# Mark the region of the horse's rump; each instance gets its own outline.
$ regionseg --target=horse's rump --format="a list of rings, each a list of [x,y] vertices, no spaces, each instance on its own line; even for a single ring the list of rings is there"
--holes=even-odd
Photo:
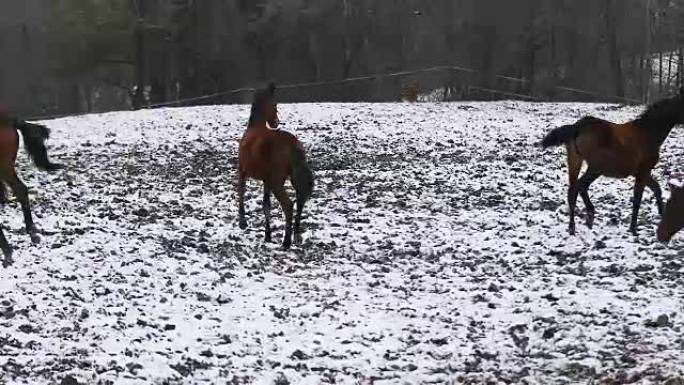
[[[239,159],[239,163],[240,171],[249,177],[261,180],[265,179],[271,174],[279,174],[279,176],[284,178],[290,175],[291,149],[297,146],[298,142],[295,136],[285,131],[265,130],[251,132],[248,130],[240,142]]]
[[[614,138],[615,132],[613,125],[609,122],[598,119],[594,119],[589,124],[578,137],[577,140],[580,144],[583,142],[591,142],[591,145],[604,149],[608,148],[615,147],[616,143],[616,138]],[[581,139],[586,138],[585,141]]]

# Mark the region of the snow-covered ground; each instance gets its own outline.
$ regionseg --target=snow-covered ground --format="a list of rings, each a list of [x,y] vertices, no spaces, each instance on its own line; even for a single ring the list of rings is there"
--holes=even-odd
[[[286,252],[262,241],[261,186],[249,183],[248,231],[239,230],[233,186],[237,144],[248,115],[247,106],[219,106],[92,115],[45,122],[54,130],[49,145],[54,160],[68,164],[68,170],[53,175],[37,172],[21,152],[19,171],[29,186],[37,223],[44,233],[40,245],[30,245],[16,201],[4,208],[2,222],[16,250],[14,266],[0,272],[0,383],[56,383],[69,374],[83,383],[150,384],[231,383],[279,384],[528,383],[658,383],[684,374],[684,236],[678,236],[669,247],[656,243],[654,233],[658,218],[650,192],[643,203],[638,240],[628,234],[632,181],[599,180],[590,191],[598,209],[596,229],[589,231],[579,219],[577,237],[567,236],[565,153],[560,149],[544,151],[534,146],[549,128],[592,114],[619,121],[634,117],[639,109],[597,105],[502,102],[454,104],[354,104],[280,105],[281,119],[306,144],[317,179],[316,193],[305,213],[305,246]],[[656,175],[664,186],[667,175],[684,172],[684,131],[679,127],[665,145]],[[282,237],[282,215],[274,207],[275,239]]]

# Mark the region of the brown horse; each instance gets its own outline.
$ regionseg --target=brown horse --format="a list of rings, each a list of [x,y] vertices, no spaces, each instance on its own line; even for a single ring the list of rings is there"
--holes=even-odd
[[[673,236],[684,228],[684,185],[680,185],[670,184],[671,192],[671,198],[666,205],[662,219],[657,231],[658,240],[662,242],[669,242]]]
[[[632,176],[636,177],[630,231],[637,236],[637,220],[644,190],[647,185],[655,195],[659,213],[663,212],[662,190],[657,182],[650,173],[659,160],[660,148],[675,125],[684,123],[684,88],[678,96],[655,103],[635,120],[624,124],[617,124],[593,117],[585,117],[575,123],[552,130],[543,140],[541,144],[544,148],[565,145],[567,150],[567,157],[569,177],[568,199],[570,211],[569,234],[575,235],[575,211],[578,194],[582,197],[587,209],[586,225],[592,229],[595,215],[595,209],[589,198],[588,191],[591,184],[601,176],[622,179]],[[588,163],[588,169],[582,177],[577,180],[584,161]]]
[[[255,93],[248,125],[239,145],[238,183],[237,188],[239,211],[239,225],[242,230],[248,227],[245,217],[244,199],[246,179],[250,178],[263,181],[264,185],[263,204],[265,219],[265,242],[271,242],[270,213],[271,209],[270,196],[273,193],[284,211],[286,224],[283,246],[286,250],[292,243],[292,227],[293,205],[285,189],[285,181],[289,177],[296,193],[296,216],[294,226],[296,243],[301,243],[301,216],[305,204],[312,194],[314,181],[312,173],[306,161],[306,157],[302,144],[291,134],[277,129],[280,123],[275,100],[275,84],[270,84],[266,89]]]
[[[49,161],[44,141],[49,138],[50,132],[48,128],[42,125],[34,124],[23,121],[1,114],[0,119],[0,202],[7,202],[5,184],[9,185],[16,196],[22,208],[27,232],[34,243],[39,242],[38,231],[33,221],[30,206],[27,186],[18,177],[15,169],[15,165],[19,144],[18,130],[22,133],[26,150],[38,168],[47,171],[54,171],[60,169],[62,165],[54,164]],[[4,255],[3,267],[12,264],[12,249],[0,228],[0,248]]]

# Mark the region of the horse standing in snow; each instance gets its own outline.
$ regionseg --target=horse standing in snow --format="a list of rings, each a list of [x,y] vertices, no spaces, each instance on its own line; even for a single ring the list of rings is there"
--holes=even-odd
[[[292,243],[293,205],[285,189],[285,181],[289,177],[296,193],[296,217],[294,221],[295,243],[301,243],[301,216],[305,204],[312,194],[314,180],[313,175],[306,161],[306,156],[302,145],[294,135],[277,129],[280,124],[275,99],[275,84],[270,84],[267,88],[256,93],[252,104],[248,127],[239,143],[238,181],[237,188],[239,211],[239,225],[242,230],[248,227],[245,217],[244,199],[246,179],[250,178],[263,181],[264,185],[263,202],[263,209],[265,217],[265,242],[271,242],[270,214],[271,208],[270,195],[273,193],[284,211],[286,225],[283,246],[286,250]]]
[[[61,168],[61,165],[52,163],[49,161],[44,141],[49,138],[50,132],[48,128],[42,125],[34,124],[9,117],[7,114],[0,112],[0,203],[7,202],[5,184],[9,185],[20,203],[23,213],[27,232],[34,243],[39,242],[38,231],[33,221],[29,201],[28,188],[17,176],[15,166],[19,143],[18,131],[21,131],[26,150],[38,168],[47,171],[55,171]],[[8,267],[12,262],[12,249],[0,228],[0,248],[4,255],[3,266]]]
[[[640,116],[635,120],[624,124],[617,124],[593,117],[585,117],[573,124],[554,129],[544,138],[541,144],[543,148],[566,145],[569,179],[568,199],[570,212],[569,234],[575,235],[575,211],[578,194],[583,198],[587,211],[586,223],[589,228],[593,227],[595,209],[588,195],[589,186],[600,176],[622,179],[632,176],[636,178],[634,189],[633,207],[630,231],[637,236],[637,220],[644,190],[647,185],[655,195],[658,211],[662,215],[664,207],[661,188],[650,173],[659,160],[660,148],[675,125],[684,123],[684,87],[678,96],[658,102],[652,105]],[[584,161],[588,163],[588,169],[582,177],[577,180]]]
[[[670,185],[671,191],[671,198],[666,205],[662,219],[657,231],[658,240],[662,242],[669,242],[673,236],[684,228],[684,185],[671,183]]]

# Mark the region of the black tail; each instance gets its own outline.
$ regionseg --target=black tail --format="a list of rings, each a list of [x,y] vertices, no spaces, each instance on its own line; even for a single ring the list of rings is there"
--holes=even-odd
[[[62,165],[51,163],[48,157],[47,150],[45,146],[45,140],[49,138],[50,130],[46,126],[34,124],[19,120],[15,120],[14,125],[22,134],[25,147],[30,156],[33,160],[36,166],[40,169],[48,171],[53,171],[61,169]]]
[[[299,146],[293,146],[291,153],[292,169],[291,181],[296,192],[297,200],[297,204],[303,207],[305,203],[309,200],[312,195],[314,186],[314,176],[306,161],[306,156],[304,150]]]
[[[599,119],[591,117],[586,117],[571,125],[566,125],[552,130],[542,141],[540,145],[544,148],[554,147],[569,143],[577,137],[584,129],[589,127]]]

